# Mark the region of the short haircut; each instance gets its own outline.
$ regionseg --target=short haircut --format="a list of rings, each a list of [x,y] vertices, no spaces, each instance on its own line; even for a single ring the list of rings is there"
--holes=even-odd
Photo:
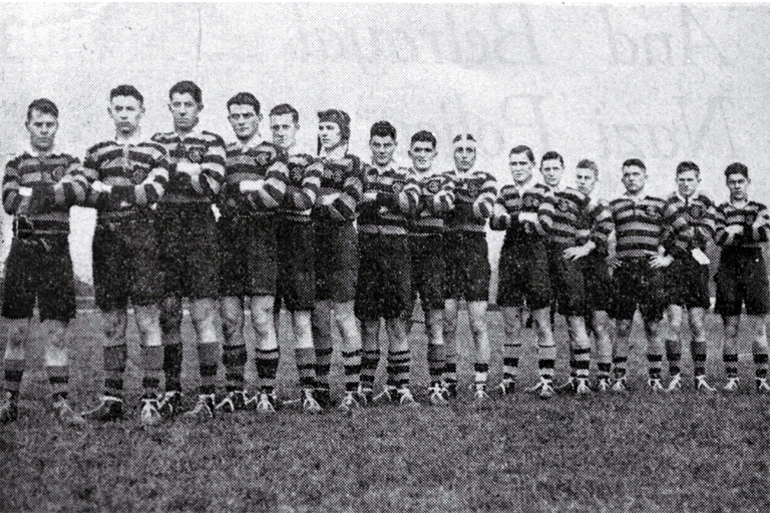
[[[644,163],[639,159],[635,158],[631,158],[624,161],[622,165],[622,168],[629,167],[638,167],[646,171],[646,167]]]
[[[589,159],[581,159],[577,165],[577,169],[589,169],[593,171],[597,177],[599,172],[597,164],[593,161]]]
[[[349,115],[347,112],[337,109],[329,109],[322,111],[318,111],[319,123],[326,122],[336,123],[339,126],[341,139],[346,142],[350,140],[350,124],[351,120]]]
[[[110,91],[110,100],[111,100],[117,97],[132,97],[136,99],[143,106],[144,99],[142,95],[134,85],[123,84],[117,86]]]
[[[676,170],[676,174],[677,176],[682,173],[689,171],[693,171],[696,173],[696,177],[700,175],[700,170],[698,166],[694,162],[688,161],[683,161],[678,164]]]
[[[518,154],[525,153],[528,159],[531,163],[535,163],[535,158],[534,154],[532,150],[529,146],[523,145],[519,145],[512,148],[509,153],[509,157],[514,154]]]
[[[174,94],[190,94],[195,101],[199,104],[202,104],[202,92],[200,87],[192,81],[185,80],[179,82],[172,86],[169,92],[169,99],[171,100]]]
[[[40,98],[32,101],[29,105],[27,111],[27,118],[28,122],[31,119],[32,111],[35,110],[43,114],[48,114],[53,116],[58,119],[59,112],[58,108],[54,102],[49,99],[45,98]]]
[[[548,151],[542,156],[541,161],[541,165],[542,167],[542,162],[548,160],[559,160],[562,166],[564,166],[564,162],[563,158],[558,152],[554,151]]]
[[[239,92],[228,100],[226,105],[228,110],[233,105],[249,105],[253,107],[257,117],[260,113],[261,106],[259,101],[257,99],[252,93],[246,92]]]
[[[292,119],[294,123],[299,123],[299,113],[292,105],[285,103],[274,106],[269,113],[270,116],[279,116],[288,114],[292,114]]]
[[[476,142],[476,140],[472,134],[468,133],[463,133],[465,134],[459,134],[455,136],[453,140],[453,144],[457,143],[463,140],[471,141]]]
[[[724,173],[726,178],[732,175],[736,174],[740,174],[744,176],[744,177],[748,179],[748,174],[749,172],[747,166],[739,162],[735,162],[727,166]]]
[[[370,133],[370,139],[376,136],[383,137],[391,137],[395,142],[397,133],[396,129],[390,122],[386,121],[378,121],[371,126]]]
[[[422,130],[417,132],[411,137],[410,146],[417,142],[428,142],[432,144],[433,149],[436,149],[437,145],[437,140],[434,134],[426,130]]]

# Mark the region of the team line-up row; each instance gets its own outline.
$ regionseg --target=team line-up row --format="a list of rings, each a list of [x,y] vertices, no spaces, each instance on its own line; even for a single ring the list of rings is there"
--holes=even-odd
[[[709,261],[704,251],[711,240],[720,247],[716,310],[724,320],[723,355],[728,393],[738,390],[739,319],[744,305],[751,330],[757,392],[770,392],[767,380],[768,348],[764,322],[770,303],[762,246],[767,240],[770,217],[765,206],[748,198],[749,170],[739,162],[724,170],[730,200],[718,206],[698,188],[701,172],[694,162],[681,162],[674,172],[678,192],[664,197],[646,191],[647,169],[640,159],[628,159],[621,167],[624,194],[608,202],[594,197],[599,170],[594,161],[581,160],[575,170],[575,188],[563,186],[564,163],[561,154],[549,150],[538,163],[530,147],[515,145],[508,155],[513,184],[499,187],[492,175],[475,168],[477,142],[472,134],[459,134],[452,142],[455,169],[445,172],[433,168],[438,142],[430,131],[419,131],[409,138],[410,169],[394,164],[397,130],[385,120],[370,127],[370,163],[349,153],[350,117],[337,108],[318,112],[318,146],[310,155],[295,148],[300,114],[289,104],[279,104],[268,112],[272,143],[261,138],[262,105],[252,93],[238,93],[227,102],[227,115],[237,140],[226,145],[220,136],[197,128],[203,93],[195,83],[182,80],[168,91],[174,130],[143,139],[140,128],[145,100],[135,87],[121,84],[110,92],[108,112],[115,124],[115,136],[91,147],[83,160],[55,149],[59,110],[48,98],[32,101],[26,114],[30,148],[7,163],[3,184],[3,208],[14,217],[14,237],[6,266],[2,312],[10,327],[4,360],[5,396],[0,411],[2,423],[16,419],[31,318],[36,300],[45,332],[45,361],[57,416],[68,424],[122,419],[128,306],[133,305],[140,339],[143,394],[138,417],[147,426],[178,414],[205,418],[254,406],[258,412],[274,412],[280,403],[275,386],[279,357],[277,317],[283,305],[290,313],[302,408],[311,413],[335,407],[347,411],[381,400],[406,405],[418,404],[410,388],[410,318],[418,297],[425,316],[430,381],[427,402],[445,406],[457,395],[456,340],[459,300],[467,301],[474,362],[473,402],[490,400],[487,386],[490,352],[486,315],[491,270],[485,228],[506,232],[500,256],[497,302],[504,318],[503,379],[493,390],[505,396],[514,393],[522,348],[522,319],[531,318],[537,334],[539,381],[531,390],[547,400],[560,388],[580,395],[606,391],[627,392],[626,366],[633,315],[639,309],[644,321],[650,390],[674,392],[681,389],[682,321],[689,318],[695,389],[714,393],[706,378],[707,342],[703,318],[709,306]],[[98,406],[82,414],[74,412],[68,400],[69,363],[66,330],[76,311],[68,241],[70,206],[88,206],[98,211],[92,249],[96,303],[102,313],[104,390]],[[182,299],[188,297],[199,357],[200,385],[196,404],[187,410],[182,402]],[[571,375],[562,387],[554,387],[556,348],[551,325],[555,311],[567,318]],[[345,396],[336,404],[329,393],[333,327],[340,330]],[[245,328],[256,333],[256,368],[259,379],[255,395],[247,394]],[[386,334],[387,383],[375,396],[374,382],[381,355],[379,332],[383,318]],[[227,390],[217,395],[216,382],[221,353]],[[662,384],[663,355],[668,361],[670,381]],[[222,319],[223,344],[215,327],[217,312]],[[590,360],[596,363],[596,381],[589,383]],[[250,309],[250,326],[245,326],[244,307]],[[614,233],[613,265],[607,264]]]

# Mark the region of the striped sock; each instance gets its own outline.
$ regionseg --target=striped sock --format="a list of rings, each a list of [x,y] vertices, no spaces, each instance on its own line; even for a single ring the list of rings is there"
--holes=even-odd
[[[607,362],[599,362],[597,365],[597,378],[603,380],[609,379],[612,366],[612,364]]]
[[[361,362],[361,371],[360,380],[363,388],[373,389],[376,373],[380,358],[380,353],[379,349],[374,350],[364,350]]]
[[[124,385],[123,379],[127,360],[127,345],[103,347],[103,362],[105,374],[104,382],[105,394],[113,397],[122,398],[123,387]]]
[[[449,346],[446,346],[446,363],[444,369],[444,379],[446,383],[452,385],[457,383],[457,354],[456,350],[452,350]]]
[[[261,386],[261,390],[266,393],[270,394],[274,391],[277,371],[279,362],[279,348],[267,350],[257,349],[256,356],[256,362],[257,372],[260,379]]]
[[[755,372],[755,376],[758,378],[766,378],[768,371],[768,354],[755,352],[753,357],[756,369]]]
[[[570,343],[569,351],[570,355],[570,359],[569,363],[570,365],[570,378],[574,378],[578,376],[577,367],[576,351]]]
[[[728,378],[733,378],[738,376],[738,354],[723,354],[723,361],[725,365],[725,371]]]
[[[409,385],[410,359],[410,350],[408,349],[401,351],[389,351],[388,356],[388,365],[387,369],[389,379],[388,384],[399,388],[404,387]]]
[[[520,356],[522,347],[520,342],[513,343],[509,342],[505,342],[503,349],[503,380],[515,380],[517,376]]]
[[[146,396],[157,396],[160,389],[161,380],[163,373],[164,350],[163,346],[145,346],[141,348],[143,374],[142,385]]]
[[[476,389],[483,389],[486,384],[488,376],[488,371],[489,367],[488,363],[474,363],[474,381]]]
[[[299,376],[299,383],[302,388],[313,388],[316,382],[315,363],[316,354],[315,353],[315,349],[311,347],[312,348],[295,348],[295,356],[296,364]]]
[[[165,389],[168,391],[177,391],[181,392],[182,348],[181,344],[164,345],[164,359],[163,368],[165,376]]]
[[[672,376],[679,374],[681,372],[680,365],[682,346],[681,339],[678,338],[674,340],[666,340],[665,344],[666,348],[666,356],[669,363],[669,374]]]
[[[358,390],[362,364],[362,350],[356,350],[349,352],[342,352],[343,365],[345,378],[345,391],[354,391]]]
[[[19,391],[25,367],[25,360],[21,359],[5,359],[5,369],[4,373],[5,387],[5,391],[10,394],[12,400],[16,400],[19,394]]]
[[[615,379],[623,379],[626,375],[626,371],[627,357],[623,356],[615,356],[613,359],[613,374]]]
[[[538,348],[539,358],[539,373],[542,378],[552,380],[554,370],[556,354],[556,345],[552,346],[542,346]]]
[[[52,395],[54,402],[60,399],[66,399],[68,395],[69,369],[67,365],[61,366],[47,366],[45,368],[48,379],[52,389]]]
[[[223,345],[222,363],[225,368],[225,373],[226,389],[228,392],[241,391],[245,389],[245,383],[244,376],[247,359],[247,351],[245,345]]]
[[[331,363],[333,351],[333,347],[318,347],[317,344],[315,348],[316,362],[315,367],[316,379],[318,387],[327,390],[329,389],[329,376],[331,368]]]
[[[588,348],[575,348],[573,352],[574,358],[574,370],[576,378],[588,378],[590,369],[590,360],[591,350],[589,346]]]
[[[706,374],[705,369],[707,358],[707,343],[704,341],[699,341],[693,340],[691,343],[691,352],[694,364],[694,376],[702,376]]]
[[[201,384],[199,390],[201,395],[207,395],[214,394],[216,390],[216,381],[218,366],[218,347],[216,343],[197,344],[197,349],[199,360],[199,367]]]
[[[427,358],[429,370],[429,377],[431,384],[441,383],[444,370],[446,363],[445,346],[443,345],[428,344],[427,354]]]
[[[647,354],[648,366],[648,374],[650,379],[659,379],[661,376],[661,371],[663,355],[659,354]]]

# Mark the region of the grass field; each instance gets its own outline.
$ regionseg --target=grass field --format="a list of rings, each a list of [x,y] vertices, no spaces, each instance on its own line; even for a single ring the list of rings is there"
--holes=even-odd
[[[0,511],[227,511],[250,512],[359,511],[418,512],[505,511],[768,511],[770,507],[770,398],[753,394],[749,357],[740,357],[744,392],[731,397],[695,395],[689,379],[684,393],[672,396],[652,396],[643,389],[642,346],[633,349],[631,382],[634,392],[628,396],[598,395],[585,399],[562,395],[546,402],[522,393],[495,401],[480,411],[470,404],[470,392],[463,388],[460,400],[448,408],[424,407],[414,410],[388,406],[370,407],[349,416],[333,412],[311,417],[289,409],[265,418],[248,411],[197,424],[179,420],[147,430],[140,428],[135,415],[125,422],[76,430],[59,428],[46,408],[47,391],[39,346],[34,348],[22,392],[22,419],[0,430]],[[97,317],[84,313],[74,322],[73,401],[82,408],[92,404],[101,390],[101,356]],[[414,362],[413,383],[421,389],[427,380],[424,336],[418,324],[412,335]],[[296,376],[291,345],[284,345],[280,372],[282,396],[296,396]],[[494,358],[489,382],[496,383],[501,375],[502,326],[498,312],[489,314]],[[191,391],[196,384],[197,355],[191,344],[185,351],[186,388]],[[722,382],[721,347],[710,352],[710,374]],[[461,345],[461,381],[469,384],[471,367],[466,343]],[[535,383],[534,349],[530,351],[521,383]],[[136,366],[131,364],[127,381],[132,399],[138,396],[139,380]],[[708,319],[715,339],[722,335],[716,317]],[[560,379],[565,375],[566,359],[562,350],[557,368]],[[461,341],[467,341],[467,323],[461,323]],[[128,355],[135,362],[139,352],[134,343]],[[634,340],[642,339],[637,325]],[[184,329],[191,335],[188,319]]]

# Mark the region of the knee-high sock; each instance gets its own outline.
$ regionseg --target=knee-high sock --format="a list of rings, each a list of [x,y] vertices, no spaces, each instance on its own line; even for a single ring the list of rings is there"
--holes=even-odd
[[[247,359],[247,351],[245,345],[224,345],[223,348],[222,360],[225,371],[226,391],[231,392],[245,390],[245,383],[244,376]]]
[[[694,340],[691,343],[691,350],[694,367],[694,376],[702,376],[706,374],[707,348],[707,342]]]
[[[409,383],[410,363],[410,349],[399,351],[389,351],[388,356],[388,377],[389,384],[398,388],[404,387],[408,387]]]
[[[277,371],[279,363],[279,348],[267,350],[257,350],[256,366],[258,375],[260,379],[261,387],[262,391],[269,394],[273,393],[275,385]]]
[[[446,363],[445,346],[443,345],[428,344],[427,357],[430,380],[431,384],[441,383]]]
[[[679,374],[681,372],[680,365],[682,346],[681,339],[678,338],[674,339],[665,340],[666,354],[669,365],[669,374],[672,376]]]
[[[168,391],[181,391],[182,350],[182,344],[177,344],[164,345],[164,360],[163,367],[165,378],[165,389]]]
[[[362,370],[362,350],[354,350],[356,351],[342,352],[343,365],[345,378],[345,387],[346,391],[356,391],[359,386],[359,380]]]
[[[201,383],[200,388],[200,394],[209,395],[215,393],[217,371],[218,357],[218,349],[217,344],[209,343],[205,344],[198,344],[197,348],[199,359],[199,366]]]
[[[103,362],[105,375],[104,382],[105,395],[122,398],[124,383],[124,376],[127,358],[127,348],[125,344],[118,346],[103,347]]]
[[[20,386],[25,368],[25,360],[19,359],[10,359],[6,358],[4,364],[5,368],[4,375],[4,380],[5,392],[10,395],[12,400],[14,400],[18,397]]]
[[[556,354],[556,345],[552,346],[542,346],[538,348],[539,372],[541,378],[552,380],[554,370]]]
[[[164,350],[163,346],[143,346],[141,349],[141,355],[143,372],[142,385],[146,396],[156,397],[160,389],[161,379],[163,372]]]

